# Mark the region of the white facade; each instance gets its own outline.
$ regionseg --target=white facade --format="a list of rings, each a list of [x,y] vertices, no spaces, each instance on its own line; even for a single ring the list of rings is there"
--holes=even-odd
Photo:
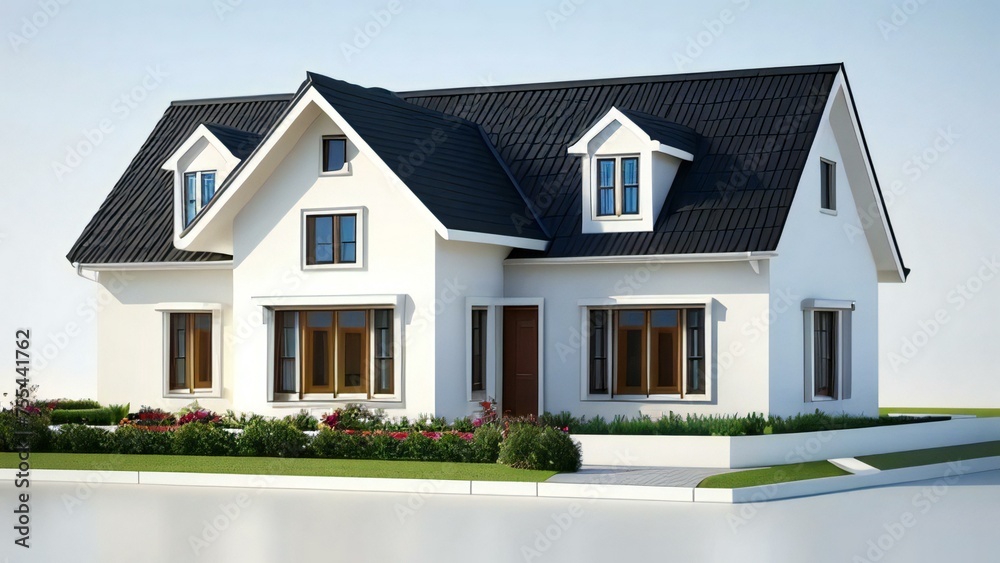
[[[496,238],[475,242],[455,240],[331,108],[307,96],[237,174],[243,175],[206,210],[201,221],[175,237],[182,248],[232,253],[233,260],[211,269],[170,267],[129,272],[126,287],[100,315],[100,401],[176,409],[196,399],[206,408],[283,415],[305,407],[321,413],[349,402],[362,402],[395,415],[435,414],[454,418],[477,412],[479,400],[496,399],[504,406],[504,308],[525,306],[537,311],[537,412],[569,411],[575,415],[745,414],[755,412],[786,415],[820,409],[831,412],[877,414],[877,284],[890,258],[878,243],[880,224],[859,238],[845,235],[847,226],[860,224],[855,206],[871,204],[873,189],[859,163],[851,111],[844,92],[832,97],[813,145],[776,252],[712,255],[506,260],[512,248]],[[705,393],[600,394],[589,390],[589,311],[643,308],[693,309],[704,313]],[[392,391],[364,396],[307,393],[301,381],[295,393],[277,390],[277,312],[338,309],[392,310]],[[172,392],[167,384],[170,340],[167,319],[171,312],[212,313],[213,381],[210,389]],[[638,230],[648,230],[669,189],[681,158],[656,150],[629,128],[612,124],[588,141],[581,157],[586,172],[591,156],[605,152],[641,154],[641,183],[651,191],[643,197]],[[357,217],[355,262],[336,264],[307,264],[306,221],[311,214],[351,214]],[[816,397],[810,390],[812,312],[803,308],[833,308],[840,316],[837,391],[832,398]],[[174,169],[181,172],[207,165],[229,174],[236,166],[204,139],[187,148]],[[486,310],[483,390],[472,390],[471,311]],[[321,139],[332,134],[348,138],[347,168],[334,173],[321,171]],[[836,164],[836,211],[820,210],[820,159]],[[375,361],[374,344],[367,350],[369,370]]]

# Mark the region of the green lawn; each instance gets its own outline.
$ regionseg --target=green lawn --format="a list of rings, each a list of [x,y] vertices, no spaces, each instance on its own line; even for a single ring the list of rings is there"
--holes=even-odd
[[[503,465],[437,462],[321,459],[294,459],[276,458],[152,455],[84,454],[34,453],[29,457],[32,469],[120,470],[125,471],[179,472],[316,476],[466,480],[542,482],[557,472],[514,469]],[[13,468],[17,466],[17,453],[0,453],[0,468]]]
[[[879,409],[879,415],[900,414],[936,414],[973,415],[979,417],[1000,417],[1000,408],[936,408],[914,407],[887,407]]]
[[[985,457],[1000,456],[1000,441],[992,441],[965,445],[944,447],[856,457],[857,459],[881,470],[885,470],[971,459]]]
[[[798,464],[786,465],[721,474],[709,477],[702,481],[697,487],[701,488],[738,488],[765,485],[811,479],[846,475],[851,474],[826,461],[816,461]]]

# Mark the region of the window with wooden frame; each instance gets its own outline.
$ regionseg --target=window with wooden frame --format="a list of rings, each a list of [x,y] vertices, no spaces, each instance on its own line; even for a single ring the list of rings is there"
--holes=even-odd
[[[212,368],[213,364],[212,351],[213,345],[211,313],[169,313],[169,368],[168,379],[170,392],[193,392],[197,390],[208,390],[212,388]]]
[[[823,159],[821,159],[820,164],[821,177],[820,192],[821,209],[829,211],[836,211],[836,166],[834,162]]]
[[[596,201],[595,217],[618,217],[639,214],[639,156],[634,156],[601,157],[596,159]]]
[[[314,214],[306,215],[305,249],[306,253],[305,261],[306,265],[354,264],[358,262],[358,216],[355,212],[348,214]]]
[[[216,191],[216,172],[212,171],[186,172],[183,177],[182,196],[183,208],[182,212],[183,224],[187,228],[201,210],[214,198]]]
[[[704,308],[624,308],[620,309],[592,309],[588,310],[589,332],[588,346],[589,362],[588,386],[590,395],[675,395],[684,396],[705,394]]]
[[[379,395],[392,395],[395,391],[393,309],[338,309],[334,310],[279,310],[274,312],[274,375],[273,388],[277,399],[282,400],[347,396],[351,398],[369,398]]]

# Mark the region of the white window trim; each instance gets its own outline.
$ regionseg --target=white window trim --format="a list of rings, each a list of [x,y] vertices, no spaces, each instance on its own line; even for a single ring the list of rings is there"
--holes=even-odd
[[[821,175],[820,184],[820,203],[819,208],[822,213],[833,216],[837,215],[838,202],[837,197],[837,185],[838,167],[835,161],[820,157],[820,171]],[[832,208],[823,207],[822,194],[822,180],[823,163],[830,165],[832,168],[832,176],[830,180],[831,199],[833,204]]]
[[[713,324],[715,298],[701,295],[681,296],[661,296],[629,296],[588,299],[582,299],[577,302],[580,312],[580,341],[581,355],[580,400],[587,402],[634,402],[647,403],[651,402],[702,403],[710,403],[714,401],[714,382],[716,378],[717,363],[713,352],[715,335]],[[611,310],[632,308],[704,308],[704,333],[705,393],[696,395],[652,394],[647,396],[635,395],[614,395],[613,361],[609,361],[608,394],[589,394],[589,310],[594,309],[606,309]],[[686,360],[682,362],[682,389],[687,387],[687,330],[684,326],[681,345]],[[614,331],[610,327],[608,331],[609,337]]]
[[[465,306],[465,378],[466,400],[471,403],[479,403],[497,396],[496,389],[498,362],[498,336],[500,328],[498,324],[499,319],[498,306],[489,299],[467,298]],[[486,372],[484,376],[484,389],[480,391],[472,391],[472,311],[478,309],[487,311],[486,326]]]
[[[352,173],[351,159],[349,157],[350,144],[346,136],[342,134],[321,135],[321,141],[319,145],[319,163],[318,172],[321,177],[350,176]],[[345,162],[344,167],[339,170],[333,171],[326,171],[323,169],[325,165],[324,158],[324,146],[327,139],[342,139],[345,143]]]
[[[366,228],[368,220],[367,213],[367,207],[350,207],[311,209],[301,209],[300,224],[300,263],[302,270],[366,270]],[[352,263],[318,264],[307,264],[307,217],[315,215],[349,215],[356,214],[356,261]]]
[[[173,302],[156,304],[154,310],[161,313],[162,341],[161,359],[162,363],[162,397],[167,398],[222,398],[222,363],[223,349],[222,344],[223,314],[223,308],[222,303]],[[212,387],[208,389],[199,389],[182,391],[170,389],[169,379],[170,373],[170,313],[205,313],[209,311],[212,315]]]
[[[320,407],[351,402],[376,404],[402,402],[404,373],[405,309],[406,295],[378,295],[326,296],[319,297],[297,296],[251,297],[251,304],[264,308],[262,313],[267,334],[267,400],[270,406],[277,408],[300,408],[313,406]],[[378,309],[376,308],[393,308],[393,394],[372,394],[371,398],[363,394],[310,394],[299,397],[299,393],[289,394],[274,393],[275,367],[275,343],[274,310],[283,310]],[[374,366],[374,346],[369,346],[369,366]],[[369,388],[374,389],[374,370],[369,369]],[[300,366],[301,358],[297,356],[296,372],[301,373]],[[369,337],[375,327],[371,325]],[[296,385],[301,384],[297,378]]]
[[[831,402],[849,400],[852,394],[851,372],[853,359],[852,354],[852,313],[855,309],[857,302],[848,300],[814,299],[805,299],[802,303],[803,319],[804,373],[803,390],[804,402]],[[816,395],[815,390],[815,368],[814,345],[815,315],[816,311],[828,311],[837,313],[837,362],[833,397]]]
[[[642,221],[644,217],[642,211],[643,194],[642,169],[645,159],[642,153],[636,152],[632,153],[596,154],[590,157],[591,187],[591,221]],[[611,215],[598,215],[598,208],[600,204],[599,169],[599,160],[615,160],[615,166],[614,190],[615,196],[615,213]],[[622,171],[621,160],[628,158],[637,158],[638,198],[638,214],[624,214],[622,209],[624,200],[624,186],[622,182]],[[651,197],[652,192],[650,187],[645,197]]]

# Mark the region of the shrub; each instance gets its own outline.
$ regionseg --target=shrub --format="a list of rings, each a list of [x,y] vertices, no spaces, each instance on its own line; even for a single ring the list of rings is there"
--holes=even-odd
[[[360,445],[359,454],[366,459],[389,460],[393,460],[400,459],[400,455],[402,441],[390,434],[382,433],[378,433],[367,436],[361,436],[358,441]]]
[[[406,459],[420,461],[439,461],[437,445],[433,439],[421,432],[411,432],[400,444],[399,450],[401,458]]]
[[[102,406],[96,401],[88,399],[75,400],[65,399],[56,399],[54,400],[41,400],[35,401],[35,407],[51,410],[59,409],[64,410],[98,409]]]
[[[497,425],[486,425],[480,427],[475,430],[472,445],[472,451],[470,461],[481,463],[496,463],[498,460],[502,438],[502,431]]]
[[[600,435],[609,434],[610,432],[609,424],[602,416],[598,415],[591,419],[582,419],[580,425],[575,429],[571,428],[571,431],[582,434],[589,434]]]
[[[364,449],[361,443],[361,436],[356,434],[333,430],[329,428],[323,428],[313,439],[310,445],[310,453],[316,457],[336,459],[361,459],[364,455]]]
[[[173,414],[161,409],[144,406],[136,413],[130,413],[127,418],[132,423],[139,426],[153,426],[157,427],[170,426],[176,424],[176,419]]]
[[[474,431],[476,427],[470,417],[464,417],[462,418],[458,418],[454,420],[451,426],[455,431],[462,432],[468,432],[470,433]]]
[[[500,463],[516,468],[530,469],[538,462],[534,459],[537,449],[538,440],[541,433],[541,428],[530,424],[518,424],[510,426],[507,435],[501,443],[498,458]]]
[[[347,430],[356,430],[360,431],[381,429],[385,423],[386,418],[385,413],[381,409],[373,410],[362,404],[349,403],[343,408],[336,411],[339,420],[337,427]]]
[[[245,456],[272,457],[298,457],[302,455],[309,440],[307,436],[288,422],[283,420],[258,420],[247,425],[237,442],[237,454]]]
[[[73,409],[69,410],[57,409],[51,411],[51,420],[52,424],[79,424],[102,425],[112,425],[117,424],[120,419],[116,419],[116,412],[108,408],[97,408],[95,409]]]
[[[410,426],[409,430],[422,431],[441,432],[451,429],[447,422],[447,419],[443,417],[434,417],[433,415],[420,413]]]
[[[553,427],[561,429],[565,428],[569,428],[571,432],[576,431],[576,428],[581,424],[581,420],[573,416],[567,411],[563,411],[557,414],[543,413],[539,418],[539,424],[543,426]]]
[[[224,428],[237,429],[243,429],[251,422],[265,419],[260,415],[252,413],[241,413],[237,415],[233,410],[227,410],[225,414],[221,416],[219,422]]]
[[[542,427],[525,424],[510,426],[507,437],[500,445],[499,462],[515,468],[574,472],[578,470],[581,464],[580,446],[566,433],[553,427]]]
[[[187,424],[172,431],[172,453],[180,455],[229,455],[234,451],[235,439],[229,432],[217,426],[208,424]]]
[[[112,424],[118,424],[122,421],[127,419],[130,409],[130,404],[128,403],[122,405],[118,405],[112,404],[107,407],[111,414]]]
[[[474,448],[472,444],[472,440],[464,438],[461,433],[453,432],[447,432],[442,434],[436,442],[437,453],[436,458],[439,461],[452,462],[467,462],[474,460]]]
[[[113,448],[111,433],[105,429],[73,423],[63,425],[55,435],[55,450],[61,453],[110,453]]]
[[[15,410],[11,409],[0,410],[0,451],[17,451],[27,438],[27,444],[32,452],[42,452],[50,449],[53,441],[53,433],[49,426],[49,417],[41,411],[32,413],[23,413],[19,416]],[[29,432],[25,435],[15,435],[15,432]]]
[[[120,454],[153,454],[157,455],[170,454],[172,450],[172,436],[170,432],[164,431],[155,431],[139,426],[126,425],[118,428],[112,435],[113,451]]]
[[[303,409],[296,414],[287,416],[282,419],[300,431],[312,431],[317,430],[319,422],[317,418],[312,416],[307,410]]]

